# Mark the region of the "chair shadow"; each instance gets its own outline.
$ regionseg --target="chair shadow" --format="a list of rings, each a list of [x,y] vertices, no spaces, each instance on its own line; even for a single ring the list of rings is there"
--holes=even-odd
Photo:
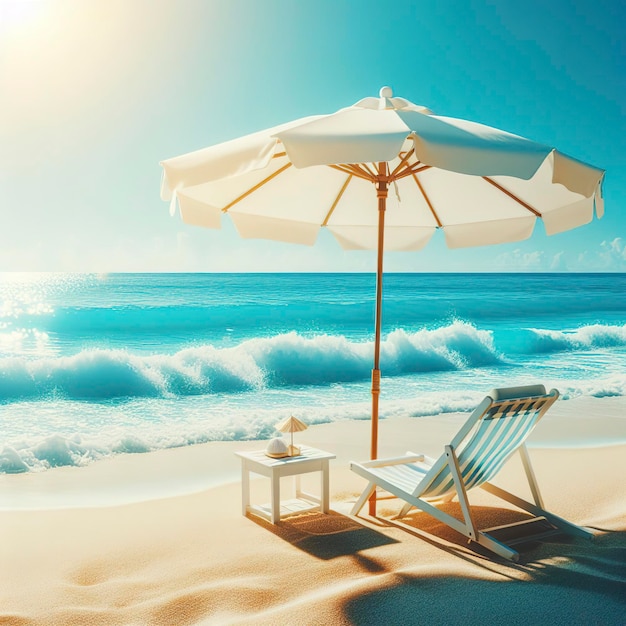
[[[386,525],[400,527],[410,533],[445,551],[461,556],[472,554],[492,562],[510,563],[507,559],[499,556],[463,535],[444,523],[423,512],[414,509],[400,520],[377,518]],[[476,526],[480,530],[532,520],[534,516],[522,511],[504,508],[473,505],[472,514]],[[529,558],[533,558],[533,551],[547,542],[531,536],[523,537],[523,526],[513,548],[520,554],[519,563],[523,563]],[[440,510],[462,521],[463,517],[459,502],[450,502],[437,505]],[[561,532],[555,532],[549,539],[550,544],[568,544],[583,541]]]
[[[317,512],[306,513],[285,518],[276,524],[272,524],[256,515],[248,515],[248,518],[287,542],[319,559],[328,560],[344,556],[358,557],[359,552],[399,542],[396,540],[365,526],[350,518],[334,511],[325,514]],[[380,571],[375,562],[362,556],[358,558],[368,571]]]
[[[577,540],[555,543],[552,538],[533,546],[524,563],[513,563],[490,555],[489,560],[465,555],[467,560],[488,570],[491,574],[485,578],[473,576],[396,572],[392,584],[364,593],[354,594],[343,602],[343,611],[347,622],[355,626],[387,623],[391,614],[395,623],[406,625],[423,624],[448,626],[474,624],[504,624],[510,626],[546,623],[577,625],[601,624],[605,626],[622,626],[626,607],[626,531],[611,530],[597,536],[593,542]],[[500,580],[491,577],[495,572]],[[446,551],[455,552],[454,546]],[[446,541],[452,537],[446,534]]]

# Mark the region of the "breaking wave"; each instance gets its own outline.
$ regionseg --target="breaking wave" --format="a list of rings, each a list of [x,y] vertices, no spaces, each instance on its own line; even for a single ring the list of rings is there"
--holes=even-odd
[[[617,397],[621,397],[626,396],[626,374],[613,374],[604,378],[581,381],[575,381],[567,385],[561,386],[561,398],[568,399],[581,396],[586,396],[598,398]]]
[[[568,332],[540,329],[529,329],[525,345],[525,352],[537,354],[558,352],[622,347],[626,347],[626,325],[603,325],[597,324],[582,327],[574,331]]]
[[[250,339],[234,347],[222,348],[206,345],[184,349],[172,354],[137,355],[125,350],[99,349],[84,350],[72,356],[39,358],[9,357],[0,360],[0,402],[52,398],[63,398],[77,400],[100,400],[129,397],[172,397],[249,391],[272,387],[317,385],[366,380],[371,373],[373,342],[350,341],[345,336],[323,335],[307,337],[294,332],[271,337]],[[410,333],[398,329],[389,334],[381,346],[381,364],[387,375],[456,370],[496,364],[501,360],[494,347],[491,334],[461,321],[441,328]]]

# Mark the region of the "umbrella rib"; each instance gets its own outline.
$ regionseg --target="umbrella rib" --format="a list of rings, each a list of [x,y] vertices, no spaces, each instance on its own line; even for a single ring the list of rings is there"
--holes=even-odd
[[[348,164],[340,164],[342,165],[334,164],[330,164],[329,167],[350,175],[366,180],[370,182],[374,182],[372,178],[361,170],[355,167]]]
[[[393,179],[396,175],[406,164],[415,151],[415,148],[413,148],[403,156],[401,160],[397,167],[391,172],[390,177]]]
[[[372,181],[376,181],[378,179],[378,175],[376,172],[377,167],[375,165],[374,170],[374,171],[370,169],[369,165],[366,163],[362,163],[360,164],[359,164],[365,171],[371,175],[372,179]]]
[[[443,225],[428,196],[418,178],[416,173],[413,173],[412,176],[417,185],[429,208],[439,228],[443,228]]]
[[[322,224],[323,227],[326,227],[328,222],[340,200],[343,195],[353,176],[352,174],[349,174],[342,187],[337,195]]]
[[[532,213],[537,217],[541,218],[542,214],[530,205],[525,202],[518,197],[514,194],[490,178],[485,176],[481,177],[493,186],[518,203],[523,207]]]
[[[255,185],[236,198],[220,210],[225,213],[233,206],[257,190],[271,180],[283,172],[291,166],[291,162],[289,162]]]
[[[419,162],[417,162],[409,167],[407,167],[394,177],[398,180],[408,176],[414,176],[418,173],[426,170],[431,168],[433,166],[425,165]]]
[[[370,170],[366,163],[346,163],[345,166],[351,171],[362,174],[364,176],[373,181],[376,179],[375,173]]]

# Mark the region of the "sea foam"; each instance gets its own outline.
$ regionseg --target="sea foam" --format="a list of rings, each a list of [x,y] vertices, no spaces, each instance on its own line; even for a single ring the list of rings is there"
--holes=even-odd
[[[48,435],[44,431],[24,433],[0,449],[0,473],[38,472],[64,466],[81,467],[104,458],[118,454],[135,454],[214,441],[266,440],[277,435],[276,424],[289,414],[286,409],[273,406],[239,407],[232,403],[227,410],[213,410],[200,400],[191,406],[187,403],[176,413],[177,400],[170,400],[166,409],[169,419],[161,419],[159,414],[152,415],[153,401],[134,400],[132,405],[96,405],[89,403],[54,401],[49,413],[65,412],[56,425],[49,424],[49,428],[58,430]],[[430,392],[422,395],[419,399],[390,400],[385,403],[380,419],[391,419],[397,417],[417,417],[453,411],[468,411],[474,408],[480,399],[479,394],[451,392]],[[370,407],[367,391],[364,387],[361,400],[345,402],[328,407],[321,402],[316,406],[300,406],[297,414],[308,426],[337,421],[370,419]],[[107,423],[107,429],[99,426],[104,419]]]
[[[370,407],[367,385],[360,385],[359,398],[337,402],[330,397],[327,389],[322,390],[318,404],[300,405],[296,398],[292,404],[274,405],[269,401],[246,405],[235,400],[215,406],[201,398],[186,400],[182,406],[177,398],[168,400],[136,399],[129,402],[99,404],[60,400],[52,401],[45,412],[47,417],[56,416],[56,423],[46,420],[46,429],[40,427],[36,433],[31,429],[10,438],[0,451],[0,473],[38,472],[64,466],[81,467],[104,458],[119,454],[139,454],[161,449],[172,448],[214,441],[266,440],[277,435],[275,426],[296,407],[297,416],[309,425],[348,420],[370,420]],[[403,417],[417,418],[454,412],[468,412],[474,409],[488,391],[486,387],[478,391],[440,390],[420,393],[399,399],[383,390],[384,400],[381,407],[381,420]],[[562,401],[583,396],[601,397],[626,395],[626,375],[613,375],[602,380],[580,381],[558,385]],[[17,420],[28,411],[26,401],[14,415]]]

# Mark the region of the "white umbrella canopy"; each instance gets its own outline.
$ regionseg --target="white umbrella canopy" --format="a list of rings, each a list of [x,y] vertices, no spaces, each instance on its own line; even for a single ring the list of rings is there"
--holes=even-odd
[[[305,118],[161,162],[164,169],[162,199],[178,202],[184,222],[218,229],[222,214],[229,213],[242,238],[262,238],[313,245],[321,226],[331,231],[344,249],[376,249],[378,244],[378,201],[371,185],[378,183],[380,162],[387,164],[383,177],[391,187],[386,206],[385,250],[416,250],[424,247],[436,229],[443,229],[447,245],[453,248],[519,241],[530,237],[537,217],[542,218],[548,235],[561,232],[592,221],[595,204],[598,217],[602,214],[601,182],[604,172],[566,156],[552,148],[478,123],[433,115],[428,109],[391,96],[390,88],[382,88],[380,98],[367,98],[333,114]]]
[[[384,250],[417,250],[425,247],[435,230],[442,229],[448,248],[458,248],[520,241],[531,237],[537,218],[542,219],[548,236],[577,227],[603,215],[602,186],[604,171],[570,158],[553,148],[476,122],[434,115],[430,110],[393,95],[390,87],[381,88],[379,98],[369,97],[332,114],[308,117],[163,161],[162,199],[170,202],[170,211],[174,214],[177,202],[184,222],[219,229],[222,215],[229,214],[241,236],[313,245],[321,228],[327,228],[344,249],[378,249],[374,366],[372,373],[372,459],[377,457],[380,333]]]

